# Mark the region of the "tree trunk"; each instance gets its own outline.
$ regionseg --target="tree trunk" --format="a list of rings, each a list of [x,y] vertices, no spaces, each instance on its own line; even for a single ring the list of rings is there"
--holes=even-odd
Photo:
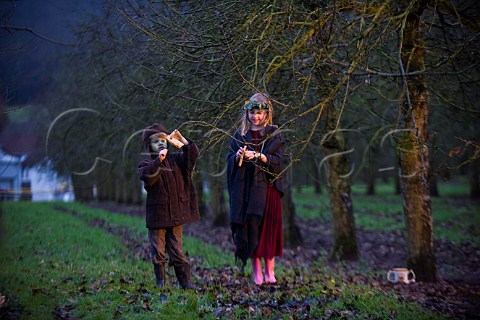
[[[439,197],[440,195],[438,187],[438,179],[436,174],[432,174],[432,171],[430,171],[429,182],[429,186],[430,196],[433,197]]]
[[[374,146],[369,146],[369,163],[367,175],[367,195],[375,195],[376,193],[375,188],[375,184],[377,169],[377,163],[378,152],[377,148],[373,147]]]
[[[72,174],[71,177],[75,196],[75,200],[81,202],[87,202],[93,200],[93,188],[92,181],[93,179],[88,175],[82,175]]]
[[[126,178],[126,184],[125,188],[126,192],[125,203],[130,204],[136,205],[141,203],[141,190],[139,186],[139,180],[136,174],[136,171],[135,171],[131,169],[127,172],[125,172]]]
[[[212,211],[214,215],[213,226],[228,226],[229,222],[227,206],[225,196],[225,182],[223,176],[210,176],[210,206]]]
[[[407,267],[413,269],[419,281],[435,282],[437,278],[435,257],[433,241],[433,222],[428,180],[429,170],[428,149],[427,144],[428,98],[427,84],[422,74],[406,77],[407,90],[402,110],[405,131],[400,135],[398,154],[400,162],[401,172],[400,178],[404,212],[406,217],[408,258]],[[424,70],[424,43],[420,28],[420,19],[422,8],[415,12],[411,12],[406,21],[402,46],[401,58],[406,72],[411,72]]]
[[[480,160],[477,159],[472,162],[470,168],[469,180],[470,184],[470,197],[473,199],[480,199]]]
[[[133,195],[132,200],[132,204],[138,205],[142,204],[142,196],[141,189],[142,191],[142,186],[138,178],[137,178],[133,180],[132,185],[132,193]]]
[[[198,207],[200,212],[200,215],[203,217],[207,216],[207,207],[205,201],[204,189],[203,182],[203,178],[200,171],[195,171],[192,178],[194,185],[197,202]]]
[[[318,195],[322,194],[321,175],[321,170],[319,166],[319,164],[313,156],[312,158],[312,171],[314,190],[315,194],[319,194]]]
[[[436,165],[436,159],[435,154],[429,154],[429,181],[428,179],[429,184],[429,188],[430,196],[433,197],[439,197],[440,193],[438,187],[438,172],[439,171],[435,172]]]
[[[397,195],[401,195],[401,189],[400,178],[400,174],[396,174],[395,176],[394,174],[394,194]]]
[[[114,163],[106,163],[100,162],[97,168],[93,172],[95,176],[94,184],[95,184],[97,192],[96,197],[97,201],[116,201],[115,195],[116,187],[116,182],[120,180],[118,176],[117,172],[122,172],[125,170],[123,168],[119,169]],[[138,183],[138,177],[136,177],[135,173],[132,173],[137,181]],[[131,197],[136,197],[132,192]]]
[[[282,219],[284,238],[284,244],[289,247],[293,247],[303,244],[303,239],[300,230],[297,225],[295,221],[296,214],[295,207],[292,196],[292,182],[291,171],[288,171],[284,177],[282,182],[284,187],[284,195],[282,198]]]
[[[119,203],[127,203],[128,201],[128,194],[127,177],[124,175],[126,174],[121,173],[119,179],[120,184],[119,195]]]
[[[351,184],[349,176],[347,175],[350,170],[348,158],[345,153],[339,154],[346,150],[346,145],[342,131],[335,131],[335,126],[338,122],[338,111],[335,106],[330,106],[327,113],[327,124],[329,131],[327,140],[325,139],[322,146],[327,159],[326,173],[327,189],[331,205],[334,231],[334,245],[331,257],[333,259],[338,259],[354,260],[358,259],[358,251],[355,230],[355,225],[351,195]]]
[[[97,200],[100,201],[108,201],[108,188],[111,180],[111,176],[109,176],[105,181],[97,186]]]
[[[115,197],[115,185],[117,180],[115,176],[112,174],[107,180],[106,185],[107,183],[106,190],[106,200],[109,201],[114,201]]]
[[[123,202],[122,201],[122,178],[119,176],[115,176],[115,180],[114,191],[115,189],[114,196],[114,202],[119,203]]]

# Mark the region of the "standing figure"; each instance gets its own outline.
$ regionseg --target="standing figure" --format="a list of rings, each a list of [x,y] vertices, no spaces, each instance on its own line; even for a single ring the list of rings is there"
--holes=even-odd
[[[144,129],[142,136],[144,148],[148,153],[148,157],[138,165],[139,178],[143,181],[147,194],[146,201],[146,224],[150,247],[150,255],[154,270],[157,287],[165,286],[165,273],[167,262],[173,267],[180,286],[185,289],[193,289],[194,287],[191,281],[189,265],[182,248],[182,233],[183,225],[200,219],[194,188],[191,175],[199,155],[199,149],[192,140],[184,138],[178,130],[174,130],[169,136],[163,124],[156,123]],[[175,145],[182,152],[168,152],[169,143]],[[168,252],[169,260],[165,257]]]
[[[236,130],[230,144],[227,159],[227,178],[230,201],[230,221],[235,249],[235,256],[236,262],[241,261],[241,267],[244,268],[248,259],[251,258],[254,280],[257,285],[261,285],[264,281],[268,283],[275,283],[274,264],[274,258],[282,256],[283,244],[282,213],[281,198],[284,192],[279,174],[283,171],[282,160],[284,156],[285,141],[279,132],[277,126],[272,125],[273,110],[271,102],[266,95],[256,92],[243,107],[240,128]],[[263,277],[262,270],[261,257],[265,262],[265,277]]]

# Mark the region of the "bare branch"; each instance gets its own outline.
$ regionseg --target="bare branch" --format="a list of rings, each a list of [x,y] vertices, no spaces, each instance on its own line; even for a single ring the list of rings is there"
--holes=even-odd
[[[67,46],[76,46],[77,44],[78,43],[65,42],[53,39],[35,31],[34,29],[25,27],[9,26],[0,26],[0,30],[15,31],[27,32],[32,34],[35,36],[52,43]]]

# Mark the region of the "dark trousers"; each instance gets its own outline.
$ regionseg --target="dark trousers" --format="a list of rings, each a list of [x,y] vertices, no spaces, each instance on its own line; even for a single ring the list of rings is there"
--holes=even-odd
[[[183,225],[178,226],[161,229],[148,229],[148,235],[150,246],[150,257],[153,264],[166,264],[168,261],[170,266],[179,266],[189,264],[183,252],[182,245],[182,237]],[[165,257],[168,252],[169,260]]]

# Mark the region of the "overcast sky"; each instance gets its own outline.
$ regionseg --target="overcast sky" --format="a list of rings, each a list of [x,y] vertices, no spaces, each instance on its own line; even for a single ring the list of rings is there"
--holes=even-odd
[[[1,28],[0,33],[0,94],[2,94],[2,100],[7,100],[7,106],[11,106],[35,103],[42,94],[51,79],[52,72],[58,67],[56,63],[56,55],[69,50],[70,46],[59,43],[74,43],[75,39],[71,29],[77,24],[100,8],[103,0],[23,0],[21,1],[0,1]],[[20,31],[9,28],[5,29],[5,26],[26,29],[30,29],[38,35],[28,31]]]

